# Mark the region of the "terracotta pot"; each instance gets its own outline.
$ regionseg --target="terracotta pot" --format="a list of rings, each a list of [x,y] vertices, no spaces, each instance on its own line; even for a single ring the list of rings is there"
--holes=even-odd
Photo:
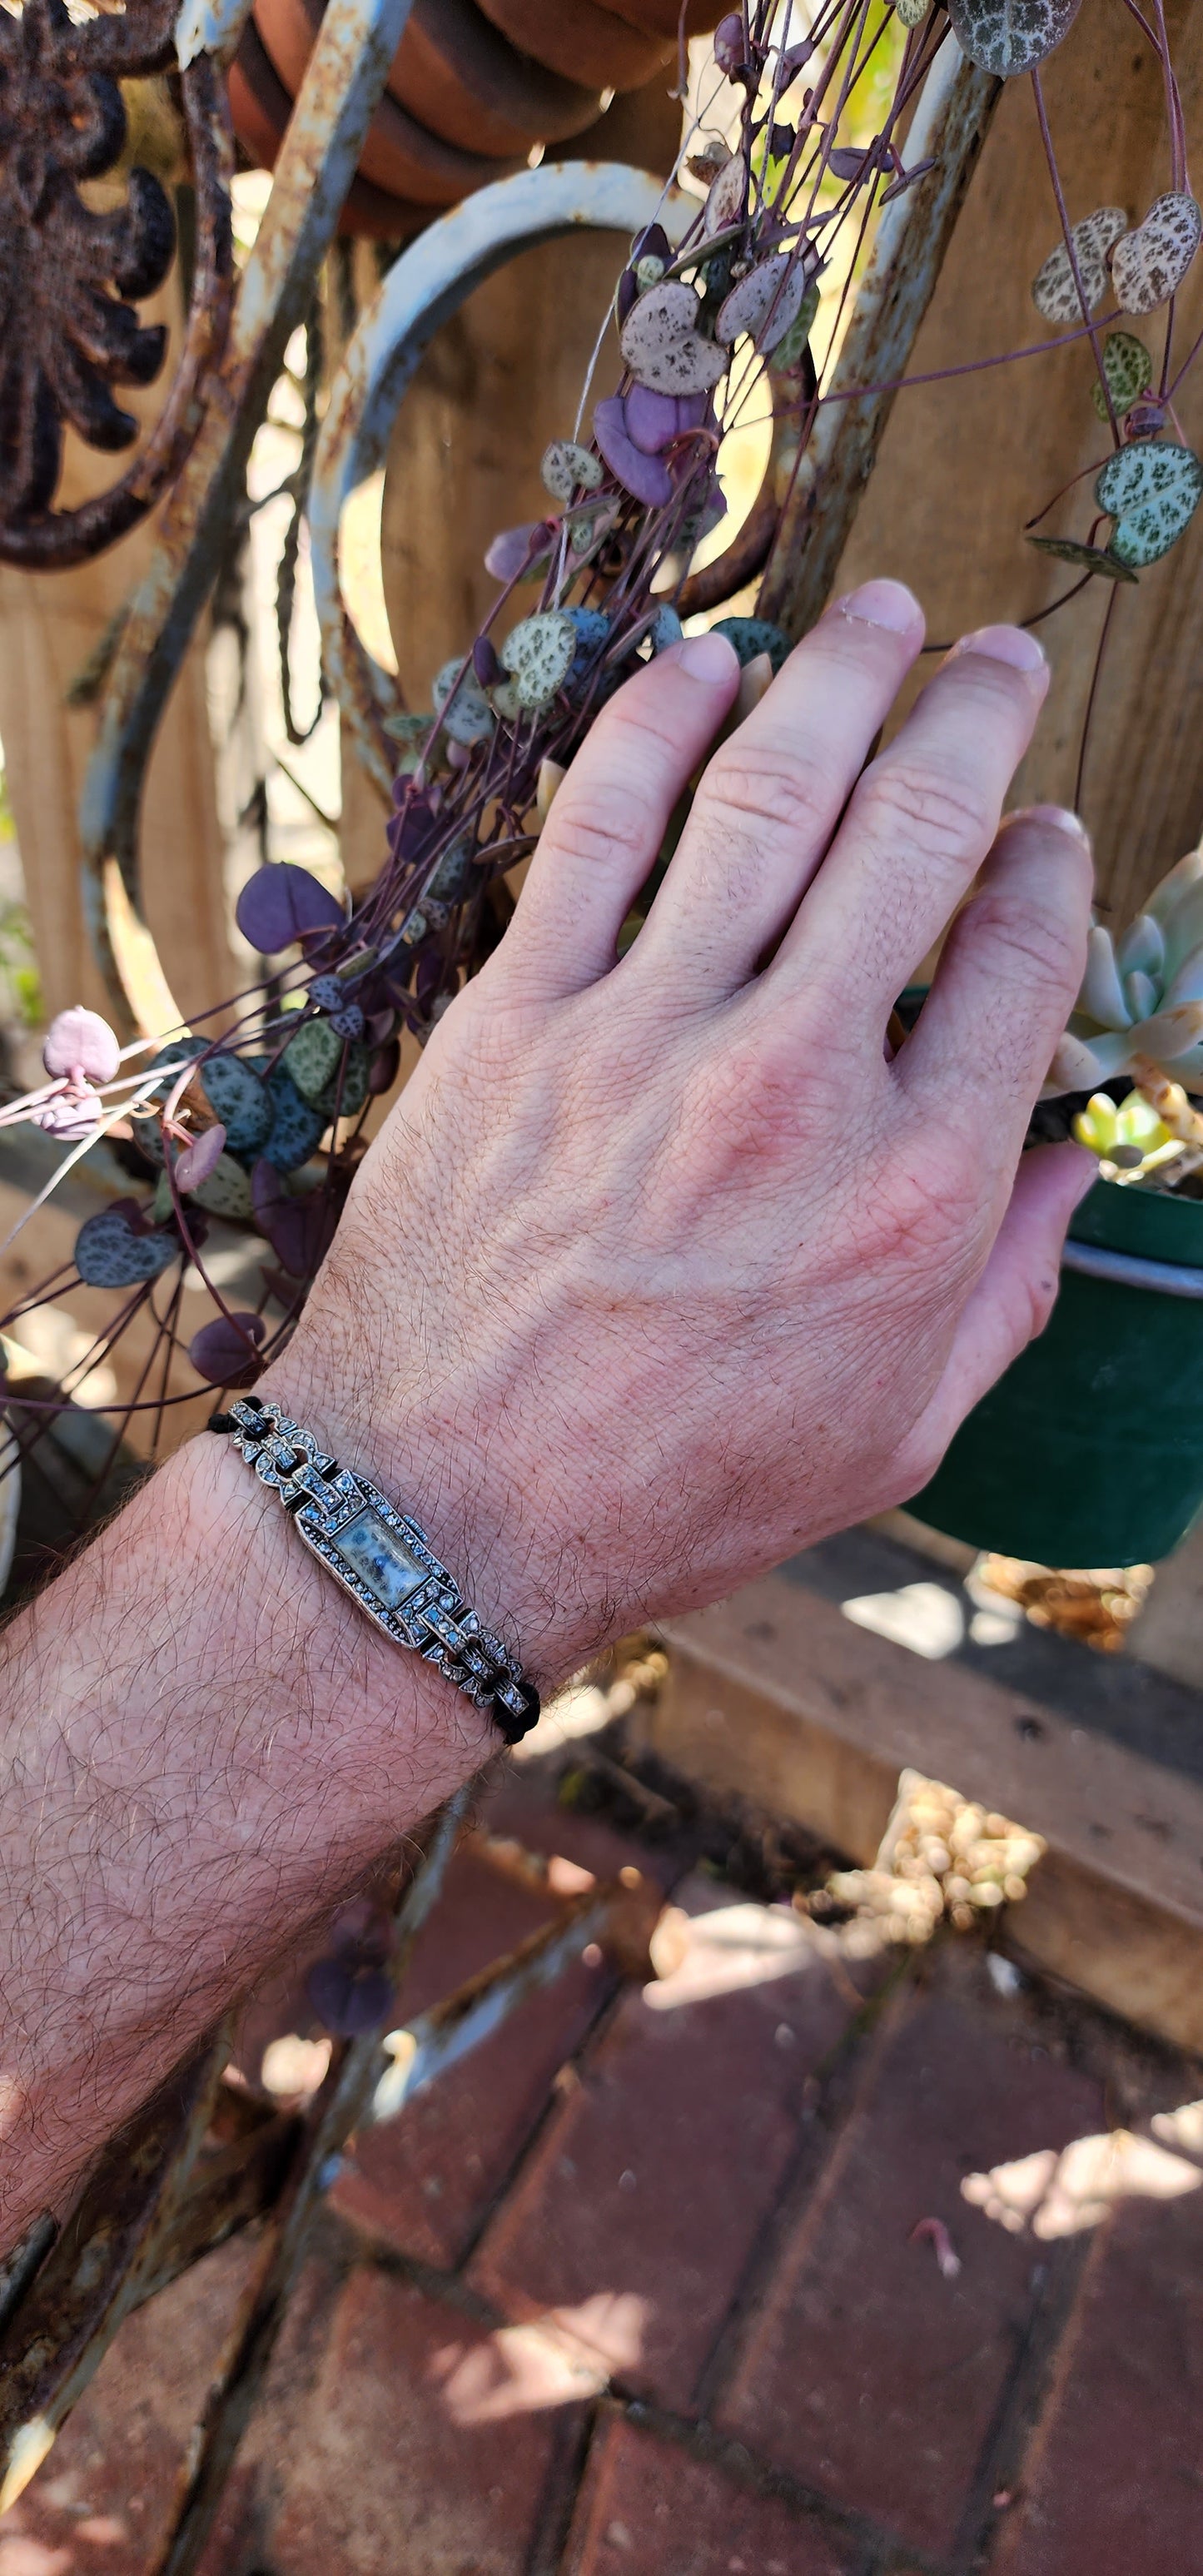
[[[525,165],[527,151],[506,158],[462,151],[425,127],[386,92],[373,120],[360,157],[360,175],[394,195],[434,209],[450,206],[491,180]],[[265,49],[285,89],[295,98],[301,83],[322,17],[319,9],[311,19],[304,0],[257,0],[254,19]]]
[[[565,77],[620,90],[636,89],[646,84],[675,53],[675,18],[673,41],[642,32],[596,0],[480,0],[485,16],[519,49]]]
[[[519,51],[493,26],[474,0],[416,0],[386,86],[400,104],[443,139],[466,150],[492,155],[527,154],[535,143],[553,144],[582,131],[601,111],[601,82],[592,86],[551,69]],[[306,0],[311,19],[320,17],[321,0]]]
[[[227,82],[235,131],[244,151],[257,166],[273,169],[293,103],[274,70],[252,21],[247,27]],[[338,229],[341,234],[399,242],[412,237],[430,218],[430,208],[391,195],[358,176],[353,182],[341,212]]]
[[[671,40],[674,48],[678,40],[681,12],[679,0],[607,0],[616,14],[646,35]],[[687,0],[684,16],[684,33],[689,36],[710,32],[728,12],[731,0]]]

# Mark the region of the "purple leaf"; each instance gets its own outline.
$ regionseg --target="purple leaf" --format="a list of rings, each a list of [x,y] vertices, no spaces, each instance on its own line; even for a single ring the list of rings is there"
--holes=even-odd
[[[238,928],[251,945],[265,955],[273,955],[306,938],[322,935],[344,926],[343,906],[310,872],[292,863],[280,862],[264,865],[250,878],[238,897],[235,914]]]
[[[59,1012],[48,1027],[42,1050],[42,1062],[50,1077],[59,1078],[77,1073],[94,1083],[104,1084],[116,1078],[120,1061],[119,1042],[113,1030],[100,1015],[82,1006],[76,1006]]]
[[[395,1037],[378,1050],[373,1056],[368,1075],[368,1087],[370,1095],[381,1096],[389,1091],[396,1080],[400,1065],[400,1043]]]
[[[504,672],[490,637],[480,634],[472,647],[472,662],[475,675],[482,688],[487,689],[499,684],[504,678]]]
[[[781,74],[781,88],[783,92],[813,58],[816,50],[814,40],[807,38],[790,47],[782,57]]]
[[[396,1010],[390,1006],[374,1009],[367,1018],[366,1031],[368,1042],[373,1048],[386,1045],[394,1035],[396,1024]]]
[[[685,405],[675,397],[636,383],[622,400],[626,436],[644,455],[658,455],[680,431],[680,414]]]
[[[304,1194],[287,1193],[275,1168],[260,1157],[251,1174],[252,1198],[256,1222],[283,1268],[295,1278],[309,1277],[317,1270],[336,1232],[338,1213],[327,1190],[319,1188]]]
[[[485,570],[498,582],[507,583],[532,573],[551,551],[552,532],[544,520],[523,524],[499,533],[492,541],[484,557]]]
[[[714,58],[720,70],[729,78],[735,78],[744,68],[747,55],[743,18],[741,11],[732,11],[720,20],[714,32],[713,43]]]
[[[266,1328],[263,1317],[248,1312],[216,1317],[192,1336],[188,1354],[191,1365],[209,1383],[217,1387],[242,1388],[251,1386],[260,1374],[263,1364],[257,1348],[264,1338]]]
[[[635,445],[626,430],[624,400],[619,395],[599,401],[594,414],[594,434],[600,452],[607,465],[625,490],[647,507],[661,507],[672,499],[673,485],[667,468],[656,455],[649,455]]]
[[[56,1139],[66,1143],[75,1143],[95,1134],[101,1117],[103,1106],[100,1096],[85,1085],[81,1092],[57,1095],[32,1113],[31,1122]]]
[[[876,155],[871,145],[867,150],[862,147],[837,147],[831,150],[827,158],[827,168],[832,176],[841,180],[856,180],[867,167],[875,166]]]
[[[174,1165],[174,1178],[178,1190],[183,1194],[198,1186],[211,1176],[226,1147],[227,1133],[225,1126],[218,1121],[182,1149]]]
[[[316,1961],[306,1977],[306,1992],[312,2008],[329,2032],[340,2037],[352,2038],[369,2031],[382,2022],[390,2011],[394,1994],[393,1980],[383,1968],[359,1963],[345,1957],[329,1957]]]
[[[672,247],[664,227],[657,222],[653,222],[636,237],[632,245],[630,263],[632,267],[641,259],[649,257],[660,258],[667,266],[672,258]]]
[[[639,284],[632,267],[627,266],[619,277],[615,299],[616,320],[620,330],[639,295]]]

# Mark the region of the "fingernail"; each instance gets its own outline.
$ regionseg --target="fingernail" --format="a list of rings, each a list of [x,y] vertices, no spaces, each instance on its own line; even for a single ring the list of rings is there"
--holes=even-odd
[[[1047,658],[1040,642],[1033,634],[1008,624],[983,627],[963,637],[951,647],[948,660],[967,654],[974,654],[999,661],[1025,672],[1047,671]]]
[[[904,584],[888,579],[874,579],[862,585],[835,603],[836,613],[898,633],[905,633],[922,623],[922,611],[915,597]]]
[[[1054,828],[1074,837],[1088,852],[1092,846],[1089,831],[1075,811],[1052,804],[1041,803],[1009,812],[1003,819],[1003,829],[1025,822],[1033,822]]]
[[[676,648],[677,665],[699,680],[712,684],[729,680],[737,667],[737,655],[728,637],[712,632],[685,638]]]

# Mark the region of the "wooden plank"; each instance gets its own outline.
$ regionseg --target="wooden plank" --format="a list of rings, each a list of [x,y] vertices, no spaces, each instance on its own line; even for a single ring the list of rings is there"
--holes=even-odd
[[[78,802],[96,734],[96,709],[67,707],[66,692],[145,573],[157,539],[158,513],[95,561],[69,571],[32,574],[0,565],[0,726],[47,1013],[81,1000],[107,1010],[106,989],[90,950],[82,901]],[[203,640],[189,651],[149,760],[143,837],[147,914],[168,983],[184,1008],[202,1008],[239,986],[228,937],[223,874],[224,846],[217,813],[206,703]],[[172,341],[159,383],[145,390],[123,388],[122,401],[149,425],[156,416],[175,364],[179,338],[174,275],[143,317],[172,323]],[[72,505],[113,480],[113,460],[88,450],[68,432],[63,500]]]
[[[1092,405],[1088,342],[1052,354],[902,393],[836,580],[841,590],[877,572],[910,581],[925,604],[932,638],[948,639],[992,619],[1028,616],[1055,598],[1075,577],[1025,544],[1022,525],[1070,477],[1107,454],[1110,440]],[[1193,705],[1203,641],[1203,512],[1182,542],[1118,601],[1093,731],[1083,810],[1095,836],[1102,907],[1122,919],[1196,835],[1203,820],[1203,735]],[[1049,335],[1030,299],[1030,281],[1059,232],[1029,84],[1007,84],[911,363],[916,375],[1038,342]],[[1135,219],[1169,183],[1161,76],[1121,0],[1094,0],[1044,70],[1049,115],[1072,220],[1104,203],[1124,204]],[[1072,800],[1083,716],[1109,586],[1098,585],[1042,630],[1055,680],[1036,744],[1018,777],[1015,800]],[[1169,0],[1165,17],[1181,84],[1191,157],[1203,150],[1203,52],[1193,0]],[[1183,356],[1203,324],[1203,259],[1198,260],[1178,301],[1174,348]],[[1048,517],[1047,530],[1085,535],[1092,513],[1089,479]],[[1184,437],[1203,445],[1203,377],[1186,385],[1179,413]],[[1139,326],[1159,365],[1164,314]]]
[[[992,1679],[956,1655],[932,1661],[848,1621],[840,1604],[807,1582],[805,1557],[707,1611],[663,1624],[672,1666],[661,1700],[632,1717],[640,1743],[710,1790],[806,1824],[862,1866],[874,1858],[903,1767],[914,1766],[1045,1835],[1049,1845],[1022,1907],[1009,1907],[1002,1928],[1005,1946],[1179,2046],[1203,2048],[1203,1781],[1032,1693]],[[1082,1693],[1087,1717],[1093,1659],[1081,1648]],[[1135,1697],[1155,1678],[1129,1674]],[[1124,1683],[1111,1671],[1111,1698]]]

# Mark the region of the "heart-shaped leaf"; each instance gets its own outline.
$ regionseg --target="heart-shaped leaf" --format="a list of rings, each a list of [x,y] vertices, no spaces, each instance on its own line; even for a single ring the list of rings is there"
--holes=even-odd
[[[590,451],[575,440],[553,440],[545,450],[541,466],[541,478],[550,495],[563,506],[568,506],[578,492],[595,490],[602,482],[602,470],[598,460]]]
[[[1148,314],[1167,302],[1180,286],[1196,254],[1203,231],[1203,212],[1193,197],[1184,192],[1170,192],[1157,198],[1141,225],[1126,234],[1117,243],[1112,256],[1111,273],[1118,301],[1123,310],[1136,314]]]
[[[656,456],[679,434],[682,411],[698,406],[704,409],[705,397],[690,397],[688,404],[636,382],[624,399],[624,424],[626,437],[646,455]]]
[[[494,714],[469,662],[465,670],[464,657],[454,656],[440,668],[432,684],[433,701],[448,737],[465,747],[492,738],[495,726]]]
[[[1054,537],[1030,536],[1028,542],[1041,552],[1112,580],[1135,581],[1135,574],[1106,551],[1069,539]]]
[[[624,400],[621,396],[612,396],[597,403],[594,414],[594,432],[598,446],[607,466],[625,491],[644,505],[653,508],[666,505],[672,499],[673,485],[668,468],[658,454],[648,452],[633,442],[626,429]]]
[[[242,889],[236,905],[236,924],[250,945],[266,955],[274,955],[298,942],[344,926],[343,906],[309,871],[287,862],[275,862],[258,869]]]
[[[1095,501],[1116,520],[1109,549],[1118,560],[1133,568],[1151,565],[1167,552],[1188,525],[1203,495],[1203,466],[1195,453],[1176,441],[1144,440],[1120,449],[1106,463],[1095,483]]]
[[[1151,382],[1153,367],[1151,353],[1135,335],[1125,332],[1111,332],[1104,339],[1102,355],[1104,370],[1115,414],[1121,418],[1143,394]],[[1092,400],[1100,418],[1107,419],[1107,408],[1101,385],[1097,381],[1092,388]]]
[[[264,1319],[255,1313],[244,1312],[218,1316],[197,1331],[190,1342],[188,1354],[192,1367],[209,1383],[218,1387],[234,1389],[250,1387],[261,1373],[262,1363],[257,1352],[266,1330]]]
[[[282,1061],[298,1090],[306,1100],[316,1103],[336,1069],[342,1053],[342,1042],[326,1018],[313,1018],[303,1023],[284,1050]]]
[[[758,353],[766,355],[774,351],[798,317],[807,289],[807,269],[803,260],[774,255],[758,263],[733,287],[720,308],[716,326],[716,338],[728,348],[742,335],[750,336]]]
[[[806,289],[796,317],[790,328],[776,344],[770,356],[773,373],[781,374],[799,366],[810,339],[819,306],[820,292],[818,281],[814,279]]]
[[[1123,208],[1101,207],[1070,229],[1088,315],[1106,298],[1109,282],[1107,254],[1126,228],[1128,218]],[[1032,284],[1032,298],[1040,314],[1057,326],[1080,324],[1084,317],[1067,245],[1062,239],[1048,255]]]
[[[118,1038],[107,1022],[98,1014],[81,1005],[58,1012],[47,1030],[42,1051],[43,1066],[52,1078],[62,1078],[79,1071],[90,1083],[105,1084],[116,1077],[121,1062]]]
[[[263,1158],[280,1174],[291,1172],[307,1162],[318,1146],[328,1122],[320,1110],[302,1096],[282,1062],[269,1074],[267,1085],[273,1108],[272,1128],[263,1149]]]
[[[955,37],[962,50],[975,65],[1000,77],[1010,77],[1038,66],[1061,42],[1075,19],[1081,0],[949,0],[949,20]]]
[[[180,1151],[174,1162],[173,1171],[177,1189],[182,1194],[187,1194],[198,1188],[215,1170],[225,1151],[227,1136],[225,1127],[218,1121]]]
[[[761,618],[732,616],[717,621],[715,631],[725,635],[734,647],[741,666],[745,667],[762,654],[768,654],[774,674],[779,671],[791,649],[790,639],[772,622]]]
[[[213,1169],[190,1193],[195,1202],[210,1214],[231,1220],[244,1221],[253,1214],[249,1177],[243,1165],[227,1152],[219,1157]]]
[[[221,1051],[206,1059],[200,1069],[200,1084],[215,1115],[224,1125],[229,1150],[236,1155],[252,1156],[261,1150],[271,1130],[273,1114],[269,1092],[256,1066],[228,1051]]]
[[[255,1220],[283,1268],[295,1278],[308,1278],[317,1270],[333,1238],[339,1215],[329,1190],[323,1188],[293,1193],[283,1189],[278,1173],[263,1158],[255,1165],[251,1180]]]
[[[86,1219],[76,1239],[74,1258],[81,1278],[90,1287],[117,1288],[152,1281],[180,1257],[180,1245],[174,1236],[158,1233],[136,1233],[124,1211],[115,1205]]]
[[[637,381],[667,394],[686,395],[707,391],[719,381],[728,363],[726,351],[702,337],[697,327],[702,309],[693,288],[681,281],[665,281],[640,297],[628,316],[621,335],[622,356]]]
[[[523,524],[501,532],[491,541],[484,558],[484,568],[494,580],[506,584],[518,579],[530,578],[546,564],[553,542],[553,533],[544,520]]]
[[[550,704],[568,677],[577,647],[576,629],[565,613],[551,610],[526,619],[513,629],[501,649],[500,659],[511,677],[518,706],[534,711]]]

